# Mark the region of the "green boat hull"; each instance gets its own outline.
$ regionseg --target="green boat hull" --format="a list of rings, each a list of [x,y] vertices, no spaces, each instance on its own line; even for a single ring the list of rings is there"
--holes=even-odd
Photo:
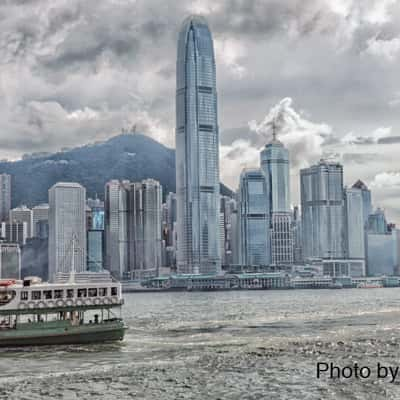
[[[95,324],[87,324],[75,326],[58,324],[59,325],[47,326],[52,324],[40,323],[32,324],[32,327],[26,326],[21,329],[0,330],[0,347],[38,346],[51,345],[89,344],[110,342],[123,340],[124,334],[126,328],[122,321]]]

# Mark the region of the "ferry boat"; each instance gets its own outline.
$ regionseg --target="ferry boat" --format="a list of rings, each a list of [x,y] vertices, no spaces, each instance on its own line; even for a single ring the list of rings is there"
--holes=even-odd
[[[381,283],[373,282],[362,282],[357,285],[357,288],[371,289],[376,288],[383,288],[383,285]]]
[[[103,274],[93,276],[91,280],[86,279],[77,282],[73,273],[69,278],[53,283],[42,282],[40,278],[33,277],[22,280],[0,280],[0,347],[73,344],[79,344],[114,341],[122,340],[126,328],[121,316],[121,308],[123,301],[120,283]]]

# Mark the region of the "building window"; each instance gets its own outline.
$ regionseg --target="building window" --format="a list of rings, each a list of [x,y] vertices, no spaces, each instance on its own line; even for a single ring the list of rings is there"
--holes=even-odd
[[[117,294],[117,287],[112,287],[111,290],[111,296],[116,296]]]
[[[107,296],[107,288],[99,288],[99,296]]]
[[[21,294],[21,300],[28,300],[29,294],[29,292],[27,291],[22,291]]]
[[[74,296],[74,289],[67,289],[67,298],[73,298]]]
[[[32,291],[32,300],[40,300],[41,298],[41,291]]]
[[[63,290],[55,290],[54,293],[54,298],[57,299],[62,299],[63,297]]]
[[[80,297],[87,297],[87,290],[86,288],[84,289],[78,289],[77,294],[78,299]]]
[[[43,290],[43,295],[44,299],[52,299],[52,291],[50,290],[45,290],[44,292]]]
[[[89,297],[96,297],[97,295],[97,289],[95,288],[90,288],[88,291]]]

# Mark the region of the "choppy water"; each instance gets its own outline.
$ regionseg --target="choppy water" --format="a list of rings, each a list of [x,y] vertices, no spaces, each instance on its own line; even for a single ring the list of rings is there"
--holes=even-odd
[[[366,380],[354,379],[316,379],[316,365],[318,361],[334,363],[343,367],[355,363],[375,367],[378,361],[393,366],[400,366],[400,289],[395,289],[211,292],[125,294],[124,318],[130,328],[123,343],[85,346],[69,346],[0,350],[0,398],[17,399],[208,399],[400,399],[400,373],[396,383],[374,377]]]

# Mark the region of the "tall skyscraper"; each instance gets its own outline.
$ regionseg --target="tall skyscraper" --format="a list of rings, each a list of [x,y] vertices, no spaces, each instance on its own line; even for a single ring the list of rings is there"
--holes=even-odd
[[[368,218],[371,213],[372,213],[372,209],[371,192],[365,184],[365,183],[360,180],[357,180],[352,187],[352,188],[361,190],[362,200],[363,212],[364,224],[367,224]]]
[[[367,228],[369,233],[378,234],[385,234],[389,232],[388,225],[385,215],[384,210],[377,208],[374,212],[369,215]]]
[[[366,254],[365,241],[365,219],[364,215],[363,198],[362,190],[353,186],[352,188],[345,188],[345,214],[347,246],[347,258],[355,258],[364,259]]]
[[[293,263],[293,240],[291,226],[290,193],[289,168],[289,155],[288,151],[279,140],[276,139],[275,127],[273,128],[273,140],[265,146],[261,153],[261,167],[265,177],[266,181],[270,218],[271,256],[272,265],[284,265]]]
[[[82,272],[86,270],[87,261],[86,256],[86,226],[85,219],[86,197],[86,191],[84,187],[77,183],[68,183],[60,182],[49,188],[49,280],[54,281],[58,272],[69,273],[72,267],[72,258],[74,258],[74,268],[76,272]]]
[[[127,226],[128,222],[127,209],[127,192],[131,183],[127,181],[111,180],[105,184],[105,237],[106,249],[105,266],[115,278],[120,279],[128,269],[128,230]]]
[[[42,204],[40,204],[32,208],[32,237],[35,237],[39,236],[39,230],[40,226],[36,225],[41,221],[42,224],[46,222],[48,223],[49,215],[49,205],[46,203]]]
[[[3,173],[4,174],[0,174],[0,222],[8,221],[9,217],[9,213],[11,206],[11,175]]]
[[[14,208],[10,211],[10,222],[13,223],[22,222],[26,222],[27,226],[27,236],[28,238],[32,237],[33,217],[32,210],[25,205],[21,205],[21,206]]]
[[[240,240],[239,263],[246,266],[255,265],[268,265],[271,263],[269,219],[269,209],[267,193],[267,187],[264,175],[259,169],[246,169],[241,172],[239,191],[239,210]]]
[[[338,163],[328,162],[321,160],[319,163],[310,167],[300,171],[301,195],[302,223],[303,255],[305,259],[310,258],[346,258],[346,243],[344,217],[343,174],[343,167]]]
[[[176,169],[178,252],[177,268],[179,273],[219,273],[221,267],[219,221],[219,137],[217,111],[216,71],[212,36],[207,23],[203,17],[191,16],[184,21],[179,34],[177,58],[176,117]]]
[[[129,269],[133,278],[140,278],[144,277],[157,276],[161,266],[161,248],[162,220],[161,216],[162,208],[162,188],[158,181],[151,179],[146,179],[141,182],[131,184],[128,196],[128,216],[129,226],[128,230],[129,246]]]

